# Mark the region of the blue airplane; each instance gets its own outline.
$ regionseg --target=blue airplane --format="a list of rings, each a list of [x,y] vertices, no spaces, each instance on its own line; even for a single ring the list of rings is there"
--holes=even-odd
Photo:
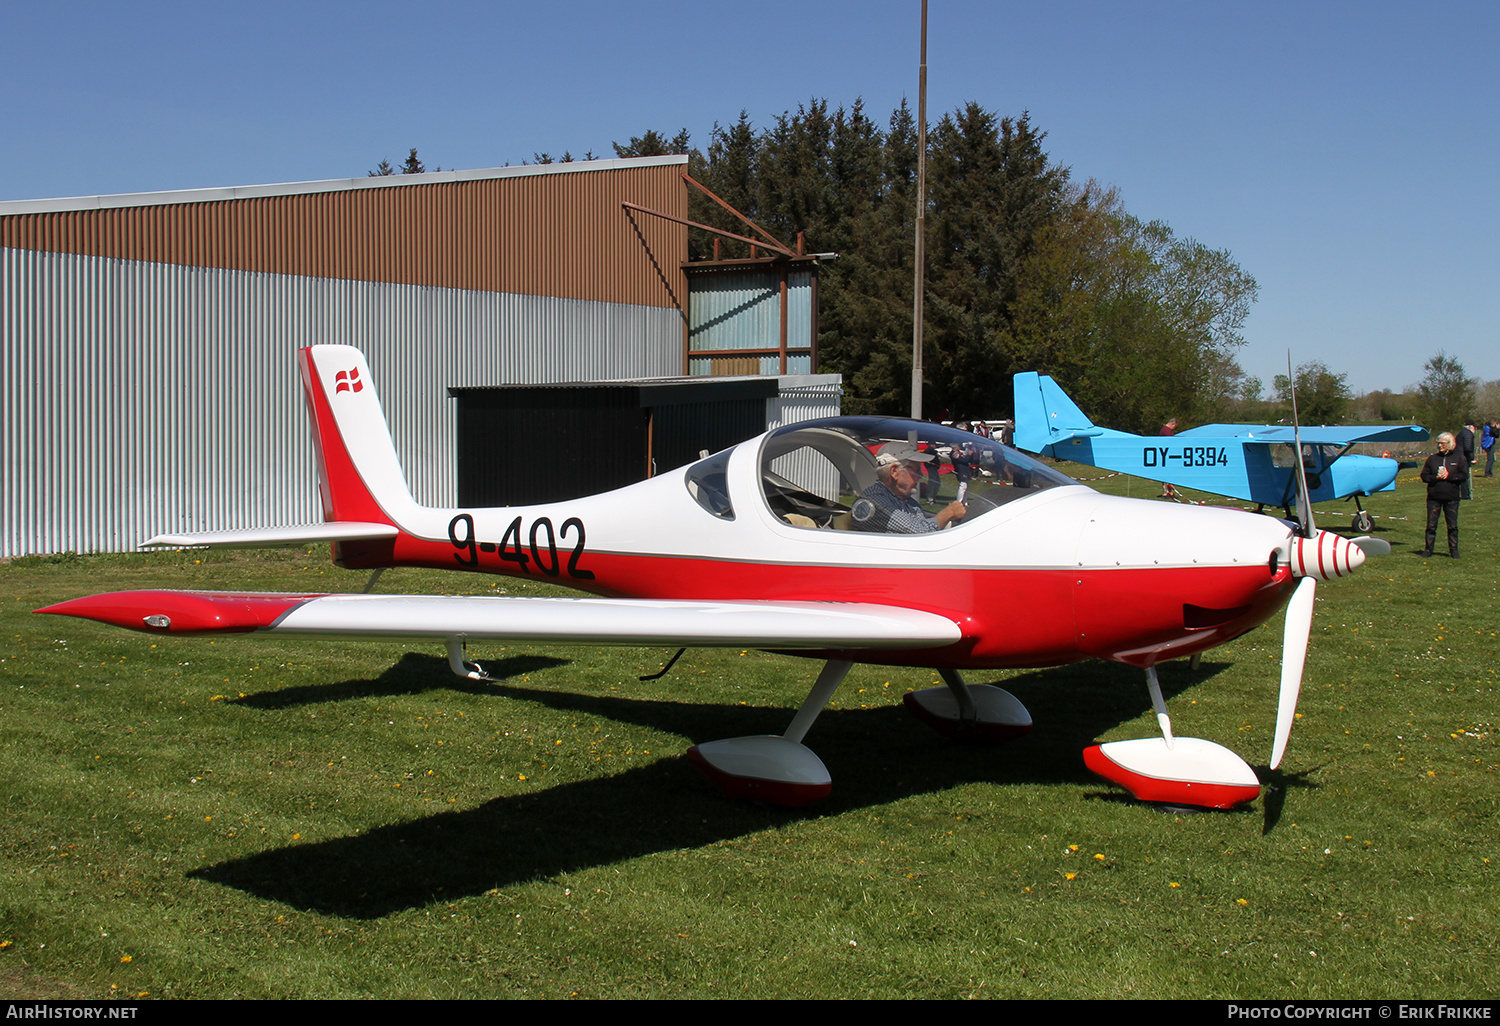
[[[1192,488],[1284,509],[1289,519],[1297,499],[1294,430],[1291,426],[1210,424],[1169,436],[1142,436],[1095,426],[1050,377],[1032,372],[1014,375],[1015,446],[1032,452],[1174,485]],[[1345,454],[1358,442],[1416,442],[1429,438],[1426,428],[1406,425],[1398,427],[1301,427],[1300,436],[1310,502],[1352,497],[1358,511],[1351,524],[1355,531],[1368,532],[1374,524],[1358,498],[1393,489],[1399,464],[1393,459]]]

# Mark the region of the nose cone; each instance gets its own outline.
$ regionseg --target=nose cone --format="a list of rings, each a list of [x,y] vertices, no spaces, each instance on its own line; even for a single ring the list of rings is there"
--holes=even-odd
[[[1341,458],[1331,468],[1338,476],[1337,495],[1354,494],[1368,495],[1380,491],[1392,490],[1399,470],[1398,461],[1387,458],[1349,455]]]
[[[1370,470],[1370,491],[1375,491],[1392,490],[1399,470],[1399,463],[1392,459],[1378,459],[1378,466]]]
[[[1293,537],[1290,541],[1289,564],[1294,575],[1300,577],[1310,577],[1316,580],[1329,580],[1348,575],[1364,563],[1366,555],[1362,549],[1347,539],[1329,532],[1318,531],[1312,538]]]

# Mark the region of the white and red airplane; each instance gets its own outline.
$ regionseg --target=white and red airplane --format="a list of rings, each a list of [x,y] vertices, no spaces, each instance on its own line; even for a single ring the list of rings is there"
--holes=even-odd
[[[802,739],[854,662],[937,668],[947,685],[906,695],[909,709],[950,735],[1003,740],[1030,730],[1031,718],[1018,699],[996,686],[964,684],[963,670],[1055,666],[1097,656],[1143,669],[1163,736],[1088,747],[1085,763],[1143,800],[1225,808],[1256,798],[1261,784],[1248,764],[1219,744],[1173,735],[1154,667],[1165,660],[1196,655],[1251,630],[1289,602],[1272,768],[1279,764],[1290,732],[1310,628],[1315,582],[1345,575],[1388,545],[1238,511],[1169,505],[1102,495],[1015,450],[955,429],[909,420],[847,417],[792,424],[681,468],[614,492],[544,505],[461,510],[420,506],[406,485],[365,358],[354,347],[314,346],[298,355],[318,456],[324,523],[299,527],[158,536],[147,546],[260,546],[331,541],[335,563],[355,570],[415,566],[515,575],[574,587],[597,597],[406,596],[367,593],[327,595],[152,590],[96,594],[41,609],[160,635],[259,633],[290,636],[427,639],[444,644],[455,673],[484,681],[483,668],[465,659],[467,643],[484,641],[751,647],[820,657],[827,663],[786,733],[697,744],[688,756],[729,795],[798,806],[829,793],[832,779]],[[939,530],[936,519],[907,518],[908,534],[868,496],[886,479],[897,492],[915,489],[914,463],[879,457],[881,450],[934,467],[957,460],[970,479],[965,514]]]

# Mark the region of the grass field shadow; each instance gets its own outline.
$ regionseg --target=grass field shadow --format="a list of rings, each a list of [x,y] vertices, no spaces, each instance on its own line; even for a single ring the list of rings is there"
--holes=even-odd
[[[374,680],[349,680],[261,692],[229,700],[230,704],[262,709],[282,709],[355,699],[384,698],[441,690],[480,695],[494,692],[495,683],[459,677],[451,672],[445,660],[419,653],[409,653]],[[569,660],[528,654],[484,663],[485,672],[498,681],[568,664]]]
[[[835,777],[834,794],[810,809],[785,809],[727,801],[675,756],[608,776],[562,784],[527,794],[498,797],[469,810],[446,812],[323,842],[286,846],[203,867],[188,875],[297,907],[358,919],[378,918],[398,911],[665,851],[698,847],[803,820],[886,804],[975,782],[995,785],[1085,783],[1093,780],[1078,757],[1083,746],[1145,710],[1145,692],[1132,670],[1110,664],[1090,663],[1014,676],[1001,682],[1031,708],[1037,727],[1030,736],[1004,746],[954,743],[913,721],[899,704],[825,710],[808,739]],[[459,680],[437,658],[409,655],[375,681],[354,681],[308,689],[292,701],[324,701],[345,694],[403,693],[435,687],[437,674],[447,675],[458,688],[648,727],[698,741],[783,730],[792,712],[785,707],[696,703]],[[1164,672],[1163,691],[1174,695],[1210,678],[1224,667],[1207,663],[1197,671]],[[563,662],[523,657],[496,663],[496,669],[518,673]],[[271,709],[285,703],[283,692],[242,699]],[[1090,796],[1125,801],[1118,793],[1101,791]]]

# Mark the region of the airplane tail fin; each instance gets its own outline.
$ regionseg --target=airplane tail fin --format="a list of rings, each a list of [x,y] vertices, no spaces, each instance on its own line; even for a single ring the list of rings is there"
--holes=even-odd
[[[411,523],[418,508],[403,475],[369,367],[362,353],[351,346],[321,345],[300,349],[298,360],[312,429],[319,476],[319,485],[325,521],[351,521],[398,526]]]
[[[1015,375],[1013,379],[1015,410],[1015,443],[1017,447],[1032,452],[1041,453],[1052,445],[1078,437],[1095,437],[1103,434],[1049,376],[1030,372]]]
[[[388,566],[401,531],[415,522],[418,507],[407,486],[363,354],[348,346],[315,346],[302,349],[297,356],[312,429],[324,523],[292,526],[157,534],[141,544],[144,548],[187,547],[257,548],[332,543],[335,562],[348,567]]]

